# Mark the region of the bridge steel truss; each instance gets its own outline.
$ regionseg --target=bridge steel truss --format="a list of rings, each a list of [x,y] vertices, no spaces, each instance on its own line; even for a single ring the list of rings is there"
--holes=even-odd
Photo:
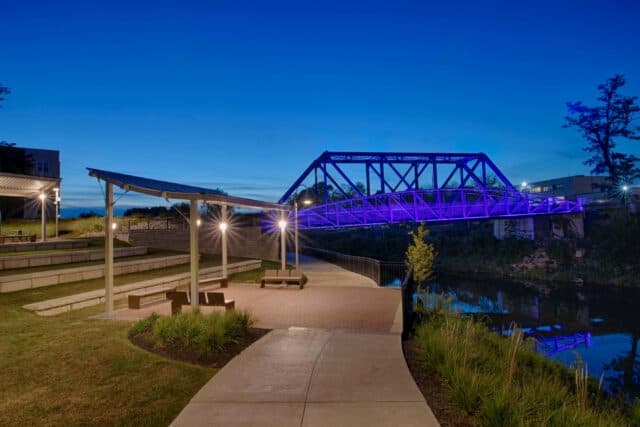
[[[313,205],[299,208],[298,215],[300,228],[313,229],[377,225],[404,222],[436,222],[477,219],[489,219],[582,212],[581,201],[571,201],[518,191],[485,153],[384,153],[348,152],[325,152],[310,165],[281,198],[279,203],[291,203],[302,195],[311,196]],[[346,165],[358,168],[358,176],[364,178],[365,182],[359,185],[354,178],[345,172]],[[310,178],[313,182],[312,189],[304,185]]]

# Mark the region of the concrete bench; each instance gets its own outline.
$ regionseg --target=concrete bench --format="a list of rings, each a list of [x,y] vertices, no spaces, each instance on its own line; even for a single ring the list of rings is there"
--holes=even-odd
[[[135,292],[128,295],[128,307],[131,309],[140,309],[142,306],[142,301],[144,300],[146,304],[166,300],[166,292],[174,292],[176,289],[176,287],[164,287],[164,288],[145,290]]]
[[[0,243],[11,242],[36,242],[36,236],[37,235],[33,234],[12,233],[0,236]]]
[[[227,288],[228,286],[228,281],[227,277],[212,277],[214,278],[209,278],[200,280],[199,283],[201,285],[210,285],[219,283],[221,288]]]
[[[235,302],[236,301],[224,298],[224,294],[219,292],[199,292],[198,297],[200,307],[201,306],[220,306],[224,307],[226,311],[235,309]],[[191,300],[189,292],[179,291],[172,292],[167,292],[166,296],[171,302],[171,309],[172,315],[179,314],[182,310],[182,306],[187,305],[191,305]]]
[[[303,273],[299,270],[266,270],[265,273],[261,279],[261,283],[260,287],[265,288],[266,283],[284,283],[285,285],[294,284],[298,285],[301,290],[304,286],[303,279]]]

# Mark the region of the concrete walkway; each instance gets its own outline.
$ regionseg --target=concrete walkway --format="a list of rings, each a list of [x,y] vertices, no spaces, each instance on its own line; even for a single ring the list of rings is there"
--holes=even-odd
[[[410,374],[402,352],[398,315],[400,298],[398,290],[379,288],[369,279],[320,260],[303,256],[301,266],[310,281],[304,290],[285,286],[266,289],[237,285],[224,290],[240,307],[249,309],[257,318],[260,325],[266,324],[275,329],[234,358],[201,389],[173,422],[174,426],[299,426],[366,427],[401,426],[440,426]]]
[[[308,256],[300,254],[300,267],[308,279],[308,286],[317,287],[354,287],[379,288],[373,280],[359,274],[351,272],[333,264]],[[290,253],[288,261],[293,265],[293,257]]]
[[[303,426],[364,427],[393,426],[435,426],[439,425],[408,371],[402,352],[399,334],[358,333],[307,328],[290,328],[272,331],[231,361],[202,388],[173,422],[172,426]]]

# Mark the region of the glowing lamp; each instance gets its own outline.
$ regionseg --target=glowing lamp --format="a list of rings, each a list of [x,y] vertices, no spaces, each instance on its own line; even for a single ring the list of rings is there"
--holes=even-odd
[[[44,193],[40,193],[42,194],[38,194],[40,195],[38,196],[41,201],[44,201],[46,198],[46,194]]]
[[[283,231],[285,230],[287,226],[287,222],[284,220],[280,220],[278,223],[279,228]]]
[[[312,200],[308,199],[304,199],[303,202],[304,205],[307,206],[311,205],[313,203]]]
[[[221,222],[219,225],[220,230],[224,233],[227,229],[228,228],[228,224],[225,222]]]
[[[111,226],[112,230],[116,230],[117,228],[117,223],[115,222],[113,222]]]
[[[629,190],[629,186],[627,185],[623,185],[622,187],[622,191],[625,192],[627,192]]]
[[[197,219],[196,224],[199,228],[200,227],[202,222],[201,219]]]
[[[523,188],[527,187],[528,183],[525,181],[524,180],[521,184],[522,189]]]

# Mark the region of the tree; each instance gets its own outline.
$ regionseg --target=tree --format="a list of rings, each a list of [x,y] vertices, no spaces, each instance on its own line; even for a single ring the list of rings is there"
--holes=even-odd
[[[11,93],[9,88],[4,86],[0,83],[0,107],[3,100],[4,101],[6,95],[10,94]]]
[[[584,163],[592,167],[591,173],[599,174],[606,173],[611,186],[616,186],[640,177],[640,170],[635,165],[640,159],[633,155],[625,154],[615,151],[617,139],[640,140],[640,136],[636,133],[640,128],[633,126],[635,115],[640,112],[640,107],[636,102],[637,96],[624,96],[618,92],[626,83],[623,75],[615,75],[597,87],[600,95],[597,99],[601,104],[592,107],[586,106],[580,101],[567,103],[568,114],[565,118],[565,127],[577,128],[588,143],[584,150],[592,154]]]
[[[421,223],[416,232],[411,231],[409,234],[412,240],[405,254],[406,264],[413,267],[413,278],[419,285],[434,277],[434,270],[433,266],[437,255],[434,245],[426,240],[429,234],[429,230],[425,228]]]

